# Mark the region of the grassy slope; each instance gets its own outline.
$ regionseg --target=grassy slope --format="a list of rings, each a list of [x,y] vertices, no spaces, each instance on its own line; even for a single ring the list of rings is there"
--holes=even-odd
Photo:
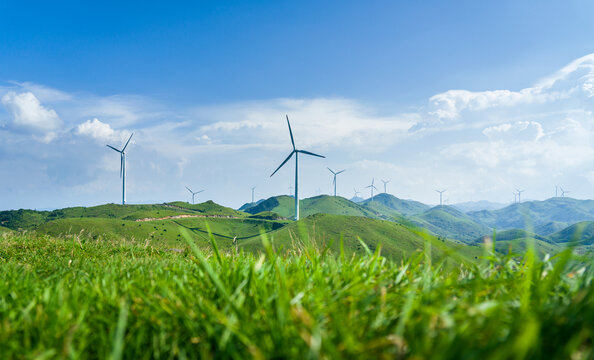
[[[331,248],[334,253],[338,253],[340,246],[340,238],[343,238],[345,252],[362,254],[366,251],[357,238],[361,238],[372,252],[381,244],[382,248],[382,254],[392,259],[402,259],[424,249],[426,241],[422,236],[403,225],[393,222],[360,217],[342,216],[326,214],[317,214],[301,220],[296,223],[292,223],[281,229],[268,234],[277,248],[291,248],[295,245],[293,239],[302,238],[313,239],[319,248],[331,243]],[[483,253],[478,247],[470,247],[449,242],[434,240],[432,254],[435,259],[443,258],[447,251],[452,251],[467,259],[471,259]],[[262,245],[261,240],[256,237],[241,243],[242,247],[249,249],[261,249]]]
[[[563,247],[555,244],[532,238],[517,238],[512,240],[508,240],[496,241],[495,246],[496,251],[503,254],[516,254],[521,255],[525,253],[530,245],[532,243],[538,257],[542,259],[547,255],[553,256],[563,250]]]
[[[63,239],[17,235],[0,241],[0,346],[3,358],[101,358],[126,359],[149,358],[310,359],[591,359],[594,355],[594,284],[590,265],[585,272],[574,271],[584,266],[570,264],[551,272],[552,263],[496,257],[491,263],[445,270],[423,261],[423,255],[402,264],[371,256],[338,259],[309,249],[302,249],[280,256],[239,256],[232,251],[214,257],[212,252],[185,251],[181,254],[128,242],[90,242],[78,247]]]
[[[549,236],[554,241],[558,243],[566,243],[570,242],[575,241],[582,245],[590,245],[594,244],[594,221],[584,221],[570,226]]]
[[[414,223],[422,227],[427,229],[437,235],[460,240],[466,242],[470,242],[483,235],[489,234],[491,230],[483,224],[478,223],[468,216],[458,210],[448,206],[437,206],[429,210],[409,219]]]

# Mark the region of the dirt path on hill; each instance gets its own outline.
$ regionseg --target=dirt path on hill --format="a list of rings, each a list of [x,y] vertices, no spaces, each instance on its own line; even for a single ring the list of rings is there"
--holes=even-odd
[[[168,220],[172,219],[191,218],[214,218],[235,219],[243,219],[240,217],[236,217],[228,215],[197,215],[184,214],[180,215],[176,215],[159,218],[147,218],[137,219],[134,221],[139,222],[151,221]]]

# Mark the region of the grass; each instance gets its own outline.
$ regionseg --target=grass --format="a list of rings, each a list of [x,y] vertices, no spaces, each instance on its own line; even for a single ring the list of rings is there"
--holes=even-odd
[[[591,359],[594,330],[594,290],[592,264],[572,260],[570,250],[540,262],[530,248],[522,258],[498,255],[485,250],[485,258],[477,262],[463,262],[457,267],[448,269],[432,261],[429,255],[434,245],[424,245],[426,250],[396,263],[380,256],[379,245],[374,253],[347,256],[301,238],[303,245],[280,253],[274,240],[263,236],[261,253],[242,253],[232,249],[220,251],[213,238],[208,249],[197,247],[192,237],[188,236],[182,252],[171,252],[160,242],[140,243],[129,240],[97,241],[72,235],[68,237],[38,236],[34,234],[5,234],[0,237],[0,347],[4,358],[236,358],[311,358],[334,359],[346,358],[517,359],[532,358]]]

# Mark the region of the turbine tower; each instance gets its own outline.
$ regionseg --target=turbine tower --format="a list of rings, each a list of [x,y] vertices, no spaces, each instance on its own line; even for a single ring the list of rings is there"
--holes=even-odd
[[[517,195],[518,195],[516,192],[512,192],[512,193],[514,196],[514,203],[517,203]]]
[[[374,197],[373,191],[374,189],[377,190],[377,189],[374,185],[374,178],[372,178],[372,181],[370,185],[365,187],[366,188],[370,188],[371,192],[371,201],[373,201]]]
[[[287,122],[290,134],[291,142],[292,142],[293,150],[289,155],[274,172],[270,175],[271,177],[286,163],[290,160],[293,155],[295,155],[295,221],[299,220],[299,208],[298,185],[298,157],[299,153],[318,157],[325,158],[325,156],[319,155],[308,151],[296,149],[294,140],[289,120],[288,115],[286,115]]]
[[[205,190],[202,190],[194,192],[188,187],[186,185],[186,189],[192,194],[192,204],[194,204],[195,195],[204,191]]]
[[[442,190],[434,190],[440,194],[440,207],[444,206],[443,205],[442,197],[443,193],[447,191],[446,189]]]
[[[555,197],[558,197],[558,191],[559,185],[556,185],[555,188]]]
[[[252,195],[251,200],[252,198],[251,202],[253,205],[254,201],[254,191],[256,187],[251,187],[251,193]]]
[[[518,203],[521,203],[521,193],[525,191],[526,190],[522,190],[516,189],[518,196]]]
[[[126,164],[125,166],[126,156],[125,151],[133,135],[133,132],[121,150],[118,149],[110,145],[105,145],[108,147],[121,154],[121,159],[120,176],[122,179],[122,205],[125,205],[126,201]]]
[[[384,193],[387,193],[387,184],[390,183],[390,180],[385,181],[382,179],[380,180],[383,182],[384,186]]]
[[[326,168],[333,174],[333,178],[334,194],[335,198],[336,196],[336,179],[337,175],[345,171],[346,170],[340,170],[342,171],[335,172],[328,167]]]

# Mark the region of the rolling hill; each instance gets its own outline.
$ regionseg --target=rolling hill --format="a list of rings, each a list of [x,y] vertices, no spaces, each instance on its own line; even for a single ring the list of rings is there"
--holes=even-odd
[[[575,241],[581,245],[590,245],[594,244],[594,221],[584,221],[572,225],[562,230],[550,235],[551,240],[555,241],[557,243],[567,243]]]
[[[373,218],[379,218],[382,216],[363,206],[359,205],[339,196],[320,195],[315,197],[300,200],[300,216],[303,218],[315,214],[320,213],[353,216],[361,216]],[[244,211],[252,214],[256,214],[265,211],[271,211],[287,218],[294,218],[294,197],[282,196],[272,197],[253,207],[249,207]]]
[[[373,202],[370,198],[360,203],[360,204],[364,206],[369,206],[374,204],[372,203],[379,203],[390,209],[394,210],[400,214],[405,216],[409,216],[419,214],[427,211],[430,207],[417,201],[400,199],[390,194],[385,193],[381,193],[373,197]]]
[[[480,223],[475,221],[469,216],[450,206],[437,206],[417,215],[409,218],[410,221],[418,226],[425,228],[435,234],[439,236],[460,240],[469,243],[480,236],[491,233],[490,228]]]

